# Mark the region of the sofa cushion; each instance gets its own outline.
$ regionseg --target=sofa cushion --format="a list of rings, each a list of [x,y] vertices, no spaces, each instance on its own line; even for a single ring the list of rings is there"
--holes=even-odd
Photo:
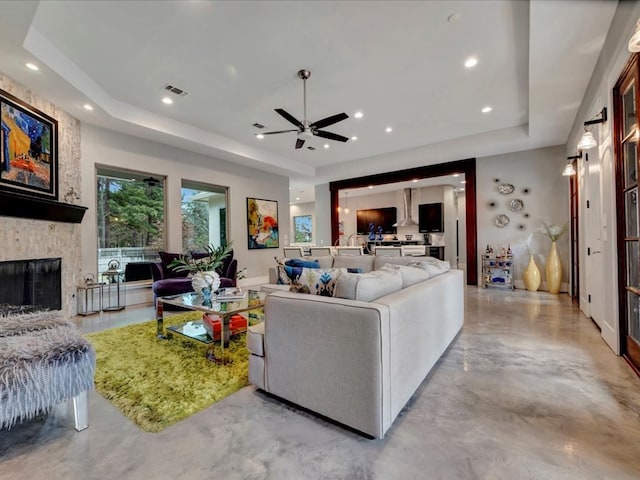
[[[400,272],[402,279],[402,287],[404,288],[428,279],[432,276],[429,271],[424,269],[413,266],[408,266],[393,264],[385,264],[380,269],[380,271],[396,271]]]
[[[187,271],[181,271],[179,272],[169,268],[169,264],[175,259],[179,259],[182,255],[177,253],[172,253],[162,251],[158,252],[160,257],[161,261],[161,266],[163,277],[163,279],[176,278],[184,278],[188,276],[189,272]]]
[[[419,261],[415,261],[409,264],[411,266],[415,268],[419,268],[429,272],[431,277],[445,273],[450,270],[450,265],[448,261],[442,261],[433,257],[426,257]]]
[[[405,266],[428,257],[417,257],[405,256],[395,257],[377,256],[373,256],[374,260],[374,271],[379,269],[386,264],[405,265]]]
[[[374,270],[374,256],[366,255],[359,255],[355,256],[351,255],[338,255],[334,257],[333,264],[333,268],[358,268],[362,269],[365,273]]]
[[[399,290],[403,287],[403,281],[400,272],[396,270],[378,270],[362,274],[355,274],[345,273],[339,276],[336,284],[335,293],[336,297],[369,302],[381,297]]]
[[[301,274],[294,283],[291,284],[290,290],[294,292],[325,296],[334,296],[335,285],[337,280],[342,274],[346,274],[343,270],[337,269],[313,269],[303,268]]]

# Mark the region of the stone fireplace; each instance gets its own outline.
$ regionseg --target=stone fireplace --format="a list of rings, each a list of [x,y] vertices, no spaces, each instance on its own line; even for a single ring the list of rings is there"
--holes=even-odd
[[[0,216],[0,262],[31,261],[35,259],[58,259],[60,263],[60,285],[59,290],[60,304],[58,308],[68,315],[75,315],[77,286],[82,278],[82,258],[81,229],[79,223],[41,219],[22,218],[10,216]],[[72,190],[80,193],[81,150],[80,145],[80,121],[45,99],[35,94],[10,78],[0,73],[0,89],[4,90],[40,110],[58,121],[58,186],[60,202],[64,202],[66,193]],[[14,199],[5,201],[19,202],[18,198]],[[77,202],[82,203],[81,197]],[[0,280],[4,286],[4,280]]]

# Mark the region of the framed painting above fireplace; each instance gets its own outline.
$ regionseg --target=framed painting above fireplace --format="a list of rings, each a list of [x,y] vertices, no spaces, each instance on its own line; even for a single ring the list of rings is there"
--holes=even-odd
[[[46,114],[4,91],[0,89],[0,190],[4,190],[57,200],[58,196],[58,122]]]

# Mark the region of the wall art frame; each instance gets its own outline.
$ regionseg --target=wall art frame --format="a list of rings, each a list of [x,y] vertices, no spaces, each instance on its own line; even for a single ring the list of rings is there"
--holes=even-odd
[[[279,248],[278,211],[278,202],[276,201],[247,197],[247,217],[248,239],[248,249]]]
[[[312,243],[313,239],[313,215],[302,215],[293,217],[294,233],[293,241],[296,243]]]
[[[17,193],[54,200],[58,201],[58,121],[7,92],[0,90],[0,190]]]

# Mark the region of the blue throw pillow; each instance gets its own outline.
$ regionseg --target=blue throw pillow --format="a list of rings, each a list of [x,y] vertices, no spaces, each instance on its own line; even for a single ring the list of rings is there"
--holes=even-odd
[[[293,259],[292,259],[290,259],[285,262],[285,265],[292,267],[309,268],[320,268],[319,262],[316,260]]]
[[[291,284],[293,283],[297,283],[297,282],[301,275],[304,267],[295,267],[287,265],[286,264],[283,268],[287,275]]]

